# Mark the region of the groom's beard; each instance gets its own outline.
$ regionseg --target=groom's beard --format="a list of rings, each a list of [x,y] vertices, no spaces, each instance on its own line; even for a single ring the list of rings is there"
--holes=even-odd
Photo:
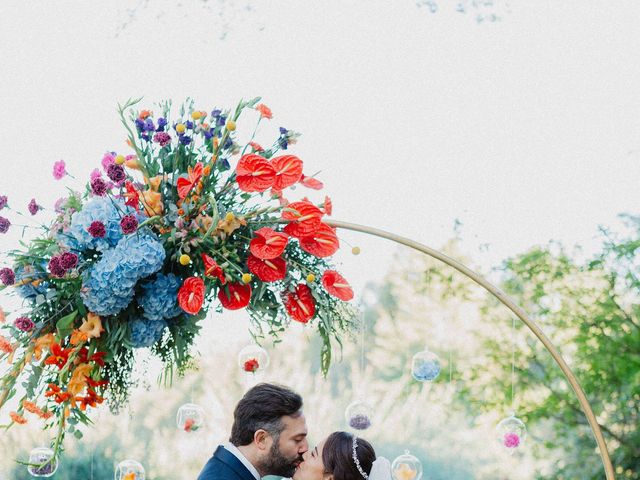
[[[285,457],[281,452],[278,445],[280,439],[275,439],[270,450],[269,455],[262,463],[259,470],[263,472],[263,476],[272,475],[290,478],[292,477],[298,464],[303,461],[303,457],[300,455],[290,458]]]

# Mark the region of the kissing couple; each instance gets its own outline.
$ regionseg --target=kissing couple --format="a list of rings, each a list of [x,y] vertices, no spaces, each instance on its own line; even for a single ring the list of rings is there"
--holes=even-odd
[[[308,446],[306,421],[302,410],[303,402],[301,396],[288,388],[275,384],[261,383],[248,390],[234,410],[234,420],[229,442],[218,447],[199,475],[198,480],[258,480],[267,475],[289,477],[295,480],[391,480],[390,462],[384,457],[377,458],[371,443],[347,432],[334,432],[312,449]]]

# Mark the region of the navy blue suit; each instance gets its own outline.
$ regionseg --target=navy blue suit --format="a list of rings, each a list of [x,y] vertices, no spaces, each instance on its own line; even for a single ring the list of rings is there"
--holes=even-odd
[[[256,480],[253,475],[243,464],[237,457],[222,446],[219,446],[205,466],[199,476],[197,480]]]

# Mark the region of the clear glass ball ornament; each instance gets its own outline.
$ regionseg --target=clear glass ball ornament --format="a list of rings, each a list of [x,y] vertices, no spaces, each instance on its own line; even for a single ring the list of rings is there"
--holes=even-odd
[[[512,454],[523,447],[527,433],[525,424],[520,419],[516,417],[513,411],[511,415],[499,422],[496,428],[497,434],[497,438],[502,447]]]
[[[438,356],[434,353],[425,348],[426,349],[413,355],[411,372],[414,379],[421,382],[429,382],[434,380],[439,376],[441,369],[441,364]]]
[[[373,415],[373,408],[367,403],[361,400],[357,400],[348,405],[345,411],[345,418],[349,427],[355,430],[365,430],[371,427]]]
[[[413,455],[410,454],[409,450],[405,450],[404,454],[397,457],[393,462],[391,467],[392,475],[394,480],[420,480],[423,473],[423,468],[419,459]]]
[[[115,480],[145,480],[145,471],[144,467],[140,463],[135,460],[129,459],[122,461],[117,465],[115,473]]]
[[[202,407],[196,404],[190,403],[181,405],[177,411],[176,420],[178,429],[190,433],[200,430],[205,425],[204,411]]]
[[[51,460],[54,458],[54,452],[51,448],[45,447],[38,447],[31,450],[29,460],[28,472],[35,477],[50,477],[55,474],[58,468],[58,459]]]

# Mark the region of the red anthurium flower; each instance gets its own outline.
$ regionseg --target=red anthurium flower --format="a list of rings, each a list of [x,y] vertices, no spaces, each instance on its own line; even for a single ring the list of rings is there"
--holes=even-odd
[[[199,161],[194,168],[188,167],[188,176],[178,178],[177,183],[177,188],[180,199],[184,199],[188,194],[200,180],[203,174],[203,164]]]
[[[252,291],[250,284],[233,283],[229,283],[225,288],[221,288],[218,293],[218,298],[224,308],[231,310],[237,310],[246,307],[249,303]]]
[[[312,177],[308,177],[303,174],[300,179],[300,183],[304,186],[311,189],[318,190],[322,189],[324,185],[323,184],[322,182]]]
[[[325,196],[324,207],[324,212],[325,214],[330,216],[332,213],[332,202],[330,198],[331,197]]]
[[[290,235],[299,238],[311,235],[319,228],[323,212],[317,207],[308,201],[292,202],[283,210],[282,218],[291,221],[285,226],[284,231]]]
[[[323,258],[334,254],[339,249],[339,241],[334,229],[323,223],[321,223],[317,231],[310,235],[300,239],[300,247],[305,251],[317,257]]]
[[[104,356],[105,356],[107,352],[97,351],[99,352],[94,353],[89,359],[89,361],[91,361],[100,366],[100,367],[104,367],[105,365]]]
[[[205,287],[203,279],[198,277],[190,277],[186,279],[178,292],[178,301],[181,308],[186,312],[193,315],[197,314],[201,309],[204,301]]]
[[[272,187],[277,190],[282,190],[298,182],[302,175],[303,162],[297,157],[293,155],[285,155],[276,157],[271,160],[271,164],[275,170],[276,176]]]
[[[125,204],[134,208],[138,211],[140,211],[139,198],[139,193],[136,189],[132,182],[126,181],[125,183],[126,193],[123,194],[123,196],[126,200]]]
[[[236,168],[236,177],[240,190],[247,192],[262,192],[273,186],[276,174],[274,167],[266,159],[259,155],[255,154],[247,154],[242,156]]]
[[[344,301],[349,301],[353,299],[354,293],[352,289],[344,277],[343,277],[337,272],[333,270],[328,270],[324,272],[321,281],[328,293]]]
[[[260,259],[271,259],[280,256],[283,252],[288,242],[288,235],[284,233],[275,231],[268,227],[264,227],[254,232],[255,236],[250,242],[250,250],[252,254]]]
[[[315,314],[315,303],[309,287],[304,284],[298,284],[296,287],[294,292],[287,290],[282,294],[283,302],[289,314],[293,320],[303,323],[307,323]]]
[[[205,270],[204,274],[208,277],[214,278],[218,278],[223,286],[226,282],[226,278],[223,270],[217,263],[213,258],[208,255],[203,253],[202,257],[204,264]]]
[[[51,355],[46,359],[44,363],[48,365],[57,365],[59,369],[63,368],[67,362],[70,353],[72,349],[66,349],[62,348],[58,343],[53,343],[51,347]]]
[[[280,257],[263,260],[253,255],[248,255],[247,264],[250,272],[258,277],[262,282],[271,282],[284,279],[285,278],[286,272],[286,263],[284,259]]]

